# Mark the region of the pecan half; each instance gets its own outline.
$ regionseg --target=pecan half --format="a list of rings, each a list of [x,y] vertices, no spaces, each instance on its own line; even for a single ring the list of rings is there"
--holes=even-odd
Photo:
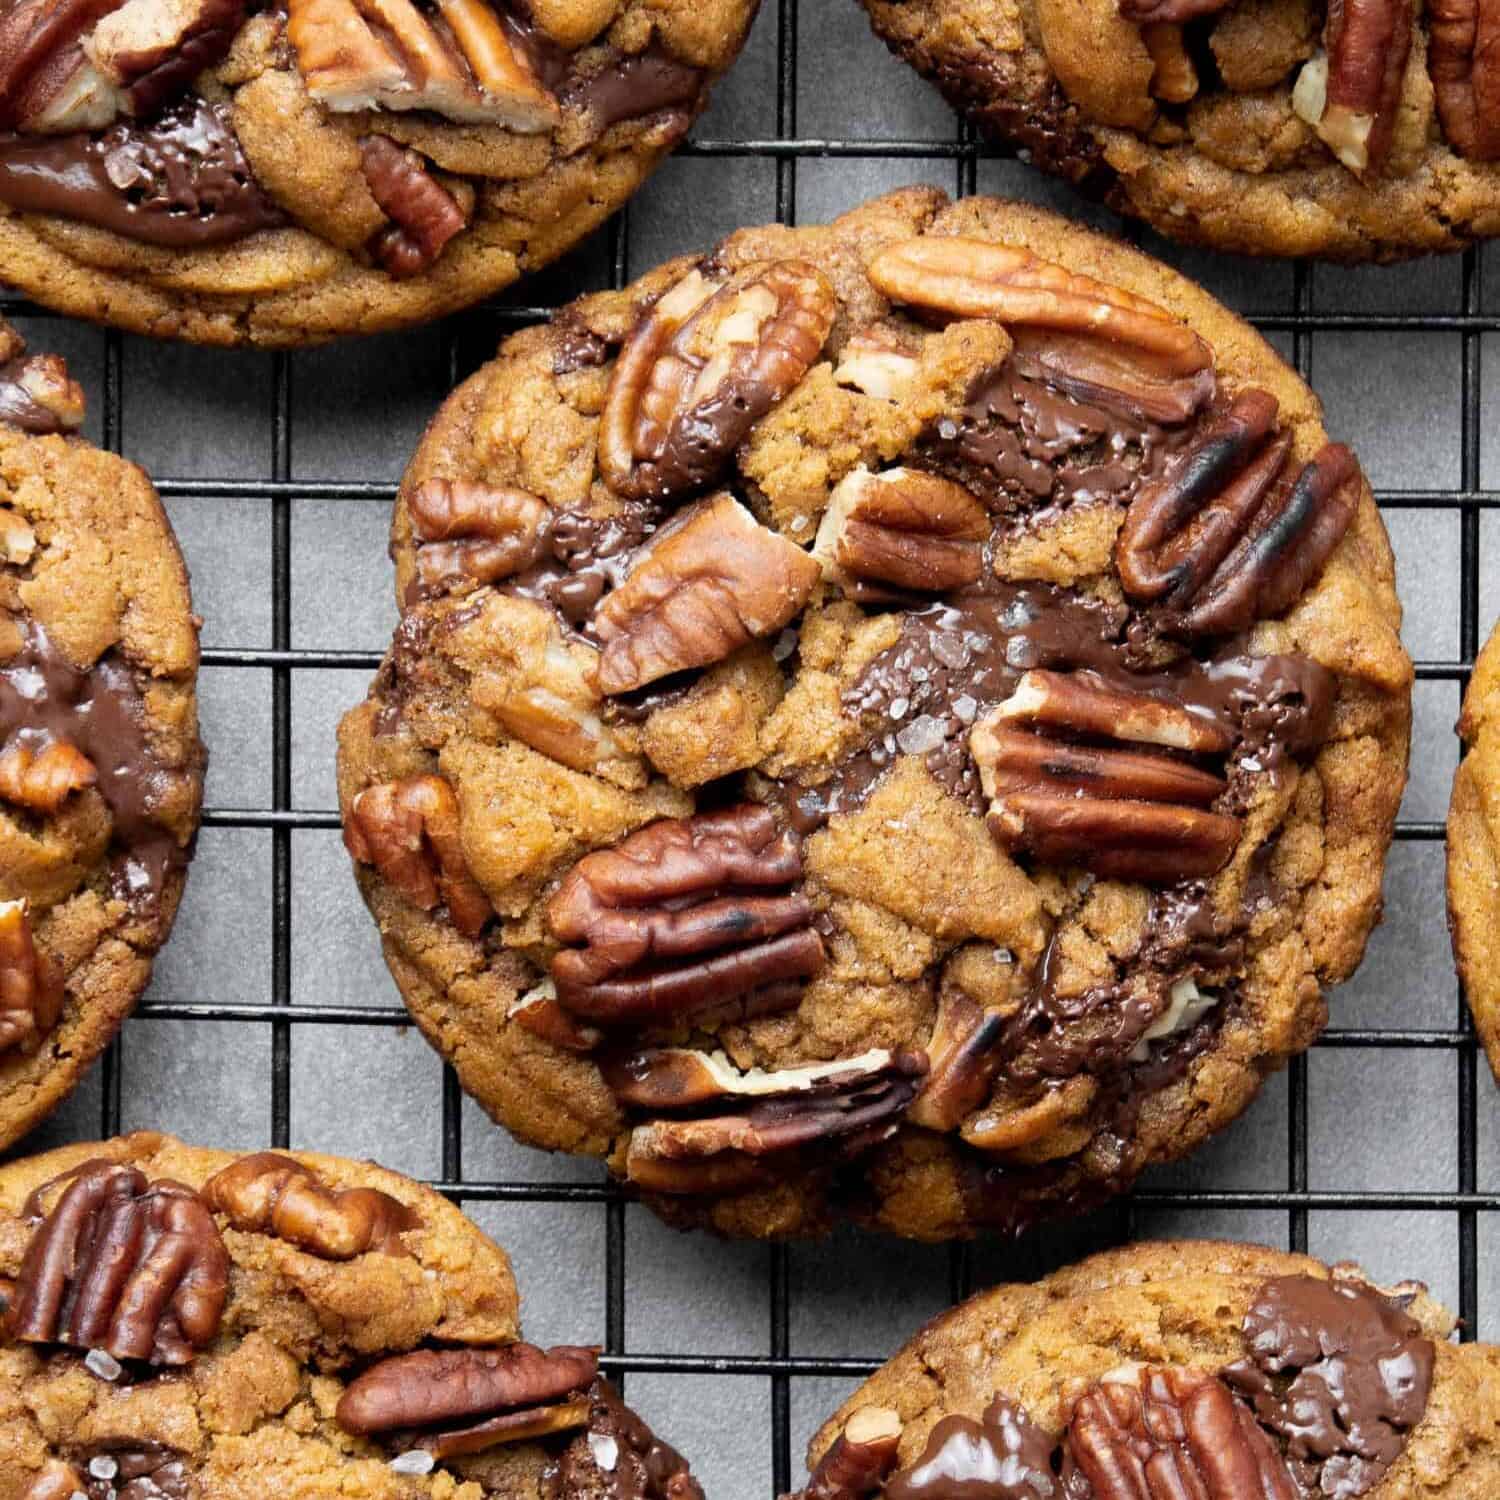
[[[1231,633],[1287,610],[1320,571],[1353,520],[1359,498],[1357,461],[1344,445],[1328,444],[1294,476],[1286,470],[1291,434],[1274,432],[1277,402],[1265,391],[1245,391],[1191,444],[1160,479],[1142,488],[1131,505],[1116,542],[1116,561],[1122,585],[1131,598],[1161,605],[1163,627],[1187,635]]]
[[[84,34],[119,4],[121,0],[19,0],[0,15],[0,131],[21,128],[101,128],[115,119],[119,103],[106,83],[88,65],[79,45]],[[91,75],[87,87],[79,91],[74,82],[81,67]]]
[[[1500,0],[1427,0],[1428,65],[1440,121],[1447,139],[1461,156],[1478,161],[1500,161]]]
[[[793,1098],[818,1093],[838,1092],[881,1076],[892,1064],[892,1053],[876,1048],[854,1057],[767,1072],[757,1068],[741,1073],[723,1052],[707,1053],[686,1048],[653,1048],[600,1060],[604,1079],[622,1105],[652,1111],[685,1110],[733,1098]]]
[[[1116,684],[1091,671],[1060,672],[1037,668],[1023,674],[1011,696],[996,707],[991,721],[1075,733],[1202,754],[1224,753],[1232,747],[1233,736],[1221,723],[1164,698]]]
[[[587,855],[569,873],[547,906],[548,927],[565,946],[553,959],[551,971],[560,1005],[598,1024],[633,1025],[698,1013],[787,981],[805,979],[821,970],[825,955],[807,896],[793,888],[803,876],[799,840],[792,832],[778,833],[773,816],[763,807],[744,805],[724,811],[652,823],[613,848]]]
[[[1213,399],[1217,377],[1211,364],[1185,374],[1166,374],[1153,358],[1127,345],[1106,343],[1083,335],[1019,328],[1012,330],[1012,362],[1020,375],[1048,382],[1079,401],[1166,426],[1182,425]]]
[[[1312,122],[1318,135],[1346,167],[1360,175],[1381,169],[1390,152],[1411,42],[1412,8],[1409,0],[1330,0],[1326,30],[1326,78],[1322,108]],[[1299,112],[1310,103],[1308,94],[1316,92],[1300,80]],[[1308,65],[1316,75],[1317,60]]]
[[[848,474],[834,489],[812,551],[828,579],[850,586],[866,581],[917,591],[946,592],[978,581],[983,567],[982,545],[992,529],[984,505],[959,484],[939,476],[904,467],[873,473],[861,467]]]
[[[420,274],[437,261],[449,241],[466,227],[467,217],[454,196],[431,176],[422,157],[383,135],[370,135],[359,140],[363,175],[378,206],[394,222],[375,236],[370,252],[393,277],[400,278]]]
[[[97,772],[92,762],[68,741],[54,740],[37,750],[18,742],[0,752],[0,798],[43,814],[54,813],[72,793],[97,784]]]
[[[0,423],[11,422],[36,435],[76,431],[83,423],[85,412],[85,397],[82,388],[70,378],[62,356],[48,354],[28,357],[17,356],[0,364]]]
[[[602,599],[593,616],[592,629],[604,644],[598,674],[600,690],[610,695],[628,692],[671,674],[722,660],[750,641],[777,633],[802,607],[820,577],[820,566],[806,551],[758,523],[743,506],[726,494],[694,505],[657,534],[639,554],[622,584]]]
[[[521,572],[534,564],[540,555],[544,529],[551,512],[545,502],[523,490],[471,480],[426,479],[407,496],[407,508],[418,545],[416,561],[419,580],[425,589],[435,593],[459,578],[485,585]]]
[[[1123,18],[1136,24],[1167,23],[1179,24],[1226,9],[1232,0],[1119,0],[1119,11]]]
[[[52,961],[34,944],[26,900],[11,901],[0,901],[0,1056],[12,1049],[30,1053],[53,1029],[60,1018],[64,1000],[64,978]]]
[[[965,237],[933,235],[898,242],[882,250],[870,263],[867,274],[878,290],[894,301],[956,318],[993,318],[1001,323],[1051,329],[1132,347],[1166,376],[1189,376],[1212,366],[1212,354],[1193,330],[1150,300],[1039,258],[1028,250]]]
[[[937,1016],[926,1048],[930,1070],[908,1114],[911,1121],[928,1129],[946,1131],[956,1129],[967,1115],[984,1103],[1004,1059],[998,1045],[1006,1034],[1009,1017],[1002,1011],[986,1011],[960,989],[948,988],[939,997]]]
[[[183,1366],[217,1334],[227,1293],[229,1260],[216,1224],[197,1192],[167,1179],[151,1182],[137,1169],[100,1160],[79,1171],[35,1233],[24,1257],[7,1320],[9,1334],[20,1341],[104,1350],[114,1357],[171,1366]]]
[[[1089,1481],[1095,1500],[1297,1500],[1301,1493],[1275,1446],[1223,1383],[1210,1374],[1183,1369],[1145,1369],[1133,1380],[1107,1379],[1094,1386],[1075,1406],[1065,1441],[1068,1458]]]
[[[550,129],[561,119],[560,108],[511,39],[495,8],[483,0],[437,0],[435,16],[405,0],[289,0],[287,31],[312,98],[337,113],[372,109],[433,110],[458,123],[495,124],[516,131],[534,133]]]
[[[466,1428],[507,1411],[540,1407],[588,1386],[598,1372],[596,1349],[564,1345],[545,1350],[523,1342],[493,1349],[422,1350],[385,1359],[355,1379],[341,1395],[334,1418],[346,1431],[362,1436],[414,1428]]]
[[[838,306],[833,288],[820,271],[803,261],[779,260],[747,266],[718,286],[695,271],[662,297],[628,338],[612,373],[599,428],[598,459],[603,478],[614,491],[630,497],[664,499],[704,487],[714,479],[748,432],[804,377],[826,341]]]
[[[885,1479],[895,1467],[898,1447],[903,1425],[898,1413],[892,1408],[871,1405],[859,1408],[851,1414],[842,1431],[813,1470],[806,1485],[795,1500],[856,1500],[879,1491]]]
[[[218,64],[228,53],[245,16],[247,0],[129,0],[104,18],[84,42],[84,51],[102,76],[120,90],[125,112],[139,118],[153,114],[182,91],[202,72]]]
[[[351,803],[344,831],[344,843],[353,860],[374,866],[409,902],[428,912],[444,904],[456,928],[467,936],[476,937],[494,914],[489,900],[469,872],[460,837],[458,804],[451,785],[438,775],[421,775],[366,788]]]
[[[283,1155],[267,1152],[243,1157],[205,1182],[201,1195],[211,1210],[224,1215],[235,1229],[274,1235],[327,1260],[348,1260],[369,1252],[400,1256],[411,1255],[401,1236],[420,1227],[421,1221],[411,1209],[388,1194],[372,1188],[329,1189],[313,1170]]]

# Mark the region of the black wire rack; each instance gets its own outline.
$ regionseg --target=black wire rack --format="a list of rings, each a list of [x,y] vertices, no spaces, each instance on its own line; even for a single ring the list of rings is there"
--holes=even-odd
[[[272,358],[271,458],[266,478],[229,480],[187,475],[155,476],[163,497],[252,502],[270,511],[271,643],[265,649],[208,648],[203,665],[268,674],[271,686],[270,806],[209,806],[202,822],[210,828],[267,830],[271,841],[271,956],[269,998],[261,1003],[185,1003],[144,998],[140,1017],[217,1025],[260,1023],[270,1030],[269,1142],[276,1148],[290,1143],[292,1027],[399,1027],[408,1021],[403,1010],[383,1005],[292,1003],[293,833],[339,828],[338,811],[298,808],[293,797],[292,694],[294,672],[377,667],[376,652],[293,648],[292,624],[292,510],[294,499],[390,504],[394,483],[293,478],[292,361],[283,353]],[[1456,1215],[1458,1308],[1465,1337],[1473,1337],[1479,1315],[1479,1215],[1500,1210],[1500,1192],[1478,1190],[1479,1051],[1470,1020],[1455,987],[1451,1027],[1430,1029],[1330,1028],[1316,1045],[1322,1049],[1382,1049],[1455,1054],[1458,1080],[1456,1188],[1450,1192],[1315,1190],[1309,1186],[1309,1070],[1306,1056],[1290,1064],[1284,1189],[1152,1188],[1106,1213],[1094,1245],[1130,1238],[1143,1210],[1265,1210],[1285,1215],[1287,1248],[1306,1250],[1310,1212],[1425,1211]],[[811,1377],[860,1378],[892,1351],[845,1357],[812,1357],[792,1353],[789,1251],[782,1245],[769,1252],[766,1354],[626,1352],[626,1193],[612,1183],[492,1180],[465,1174],[462,1095],[451,1066],[443,1068],[441,1178],[432,1185],[458,1203],[604,1204],[604,1367],[622,1381],[634,1373],[759,1377],[770,1382],[771,1479],[777,1494],[796,1484],[802,1463],[792,1450],[792,1386]],[[1481,515],[1500,506],[1500,490],[1481,486],[1482,341],[1500,330],[1500,314],[1484,311],[1481,254],[1462,255],[1458,311],[1413,314],[1335,313],[1314,308],[1312,267],[1300,262],[1292,270],[1291,310],[1248,315],[1261,332],[1289,337],[1291,362],[1310,381],[1314,335],[1321,333],[1448,333],[1461,340],[1461,452],[1457,488],[1385,489],[1377,495],[1383,511],[1457,515],[1460,531],[1457,659],[1419,660],[1418,683],[1450,683],[1454,714],[1480,644]],[[774,171],[776,217],[793,222],[799,164],[814,159],[892,159],[931,164],[926,176],[962,196],[975,191],[981,162],[1007,156],[956,121],[951,140],[808,139],[797,131],[798,0],[766,0],[775,32],[775,136],[759,139],[694,138],[678,149],[682,157],[760,159]],[[122,336],[108,331],[103,342],[102,442],[119,451],[125,383]],[[117,1042],[103,1060],[100,1131],[111,1136],[121,1129],[121,1051]],[[548,317],[551,307],[507,303],[482,309],[487,327],[502,334]],[[603,230],[613,286],[628,279],[628,209]],[[948,1298],[958,1301],[974,1288],[974,1253],[967,1245],[949,1250]],[[444,346],[450,382],[467,372],[462,350],[472,342],[472,322],[463,337],[445,330]],[[1440,822],[1402,819],[1397,840],[1433,843],[1444,836]],[[23,299],[0,293],[0,313],[37,318],[52,316]]]

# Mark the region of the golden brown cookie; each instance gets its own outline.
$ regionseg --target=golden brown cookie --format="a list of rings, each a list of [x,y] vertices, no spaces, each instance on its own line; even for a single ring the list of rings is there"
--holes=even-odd
[[[1500,0],[1348,0],[868,0],[862,0],[879,35],[995,139],[1174,239],[1253,254],[1387,261],[1423,252],[1448,251],[1500,232]]]
[[[843,1214],[911,1236],[940,1238],[1082,1208],[1223,1126],[1325,1022],[1324,988],[1351,974],[1379,912],[1382,864],[1406,774],[1410,681],[1384,528],[1352,453],[1328,442],[1315,398],[1260,337],[1193,285],[1144,256],[1027,206],[912,189],[870,203],[826,227],[752,229],[514,337],[440,411],[402,482],[391,535],[405,617],[368,700],[342,723],[340,786],[347,846],[411,1014],[492,1114],[531,1144],[601,1156],[670,1219],[754,1235],[816,1232]]]
[[[929,1323],[825,1424],[809,1445],[810,1480],[798,1500],[917,1500],[1298,1500],[1309,1495],[1372,1500],[1476,1500],[1500,1492],[1500,1349],[1449,1342],[1457,1321],[1416,1282],[1377,1288],[1362,1270],[1253,1246],[1198,1241],[1138,1244],[1091,1258],[1033,1285],[996,1286]]]
[[[1480,653],[1464,700],[1458,731],[1467,752],[1456,771],[1447,825],[1447,885],[1450,927],[1456,963],[1478,1035],[1500,1081],[1500,927],[1500,727],[1500,634],[1497,630]]]
[[[261,1500],[272,1494],[292,1500],[703,1500],[683,1458],[653,1435],[598,1372],[597,1349],[570,1345],[544,1350],[519,1341],[517,1292],[507,1255],[439,1194],[375,1165],[304,1153],[232,1155],[144,1132],[102,1143],[79,1145],[0,1168],[0,1266],[6,1310],[0,1333],[0,1500]]]
[[[137,467],[72,435],[83,419],[83,395],[58,356],[26,356],[19,337],[0,320],[0,1147],[9,1145],[56,1107],[112,1038],[150,979],[153,956],[171,931],[200,814],[204,763],[197,722],[198,621],[192,612],[187,573],[165,513],[147,476]]]
[[[684,135],[742,44],[759,0],[290,0],[272,7],[248,0],[0,0],[0,277],[59,310],[146,333],[216,344],[299,345],[409,325],[471,305],[557,257],[608,218]]]

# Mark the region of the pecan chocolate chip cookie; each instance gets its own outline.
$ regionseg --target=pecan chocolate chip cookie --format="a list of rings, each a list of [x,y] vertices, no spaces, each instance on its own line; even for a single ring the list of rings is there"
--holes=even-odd
[[[157,495],[140,469],[71,435],[83,421],[83,395],[57,356],[27,355],[18,336],[0,321],[0,1147],[10,1144],[57,1106],[112,1038],[149,980],[153,956],[167,937],[180,899],[200,810],[205,755],[198,738],[195,689],[199,645],[185,567]]]
[[[1325,1021],[1324,988],[1352,973],[1379,910],[1382,863],[1405,775],[1410,691],[1386,537],[1356,460],[1325,436],[1314,397],[1249,328],[1153,261],[1030,207],[914,189],[875,201],[824,228],[750,230],[512,338],[437,416],[401,486],[392,531],[403,619],[370,695],[340,731],[345,840],[410,1012],[492,1114],[532,1144],[601,1156],[670,1219],[755,1235],[815,1232],[840,1215],[932,1239],[1081,1208],[1222,1126]]]
[[[472,304],[560,255],[614,212],[686,132],[744,40],[758,0],[278,0],[0,0],[0,275],[50,306],[145,333],[217,344],[296,345],[407,325]]]
[[[596,1348],[542,1348],[519,1341],[517,1294],[507,1256],[446,1200],[416,1183],[373,1165],[299,1153],[235,1156],[144,1133],[22,1160],[0,1170],[0,1500],[261,1500],[269,1494],[300,1500],[703,1500],[686,1462],[627,1407],[599,1371]]]
[[[1448,1342],[1457,1320],[1414,1282],[1379,1288],[1359,1269],[1249,1245],[1200,1242],[1143,1243],[1093,1257],[1035,1284],[1000,1286],[973,1298],[926,1326],[825,1424],[809,1446],[810,1481],[794,1500],[1167,1500],[1357,1500],[1469,1500],[1500,1489],[1500,1446],[1495,1443],[1500,1348]]]
[[[1181,0],[861,0],[880,36],[993,137],[1021,149],[1040,165],[1176,239],[1247,253],[1380,261],[1454,248],[1500,233],[1500,0]]]
[[[1457,728],[1467,752],[1455,775],[1447,827],[1447,886],[1450,930],[1459,974],[1475,1025],[1497,1077],[1500,1081],[1500,952],[1500,834],[1500,633],[1498,629],[1478,656]]]

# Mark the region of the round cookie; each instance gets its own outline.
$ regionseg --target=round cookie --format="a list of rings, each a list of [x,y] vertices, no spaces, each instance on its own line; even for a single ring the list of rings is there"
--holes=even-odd
[[[1500,930],[1500,780],[1500,633],[1497,629],[1479,655],[1464,701],[1457,729],[1467,752],[1456,770],[1447,824],[1447,887],[1450,929],[1457,967],[1474,1023],[1497,1077],[1500,1081],[1500,959],[1495,946]]]
[[[1489,0],[1415,6],[1400,0],[1344,5],[1311,0],[861,0],[878,34],[992,137],[1173,239],[1244,253],[1375,262],[1457,248],[1500,232],[1500,8]]]
[[[1387,537],[1354,456],[1326,440],[1316,399],[1261,339],[1197,288],[1144,256],[1032,207],[913,188],[870,203],[826,227],[752,229],[518,335],[445,403],[403,479],[391,533],[404,616],[370,696],[340,728],[340,789],[347,847],[411,1015],[489,1112],[531,1144],[600,1156],[670,1219],[752,1236],[817,1232],[841,1216],[934,1240],[1084,1208],[1230,1121],[1325,1021],[1324,988],[1352,973],[1379,912],[1382,864],[1405,777],[1411,692]]]
[[[295,346],[410,325],[474,304],[564,253],[619,208],[686,132],[743,43],[759,0],[293,0],[273,7],[244,0],[6,0],[0,7],[0,264],[4,278],[48,306],[139,332],[223,345]]]
[[[53,1110],[110,1041],[150,979],[153,956],[166,939],[179,904],[200,812],[205,759],[197,724],[198,621],[192,611],[187,573],[166,515],[147,477],[138,467],[70,435],[83,419],[83,395],[58,356],[26,356],[18,336],[0,321],[0,1147],[9,1145]]]
[[[0,1500],[262,1500],[273,1493],[294,1500],[703,1500],[683,1458],[656,1438],[597,1371],[597,1348],[561,1346],[546,1350],[519,1341],[517,1292],[507,1255],[438,1193],[375,1165],[304,1153],[236,1155],[141,1133],[18,1161],[0,1169],[0,1268],[7,1307],[0,1339]]]
[[[854,1394],[809,1444],[811,1479],[797,1500],[855,1500],[862,1496],[978,1500],[1296,1500],[1307,1495],[1376,1500],[1476,1500],[1499,1487],[1500,1348],[1447,1342],[1458,1321],[1414,1282],[1380,1289],[1359,1269],[1254,1246],[1200,1241],[1141,1243],[1085,1260],[1034,1285],[996,1286],[932,1321]]]

